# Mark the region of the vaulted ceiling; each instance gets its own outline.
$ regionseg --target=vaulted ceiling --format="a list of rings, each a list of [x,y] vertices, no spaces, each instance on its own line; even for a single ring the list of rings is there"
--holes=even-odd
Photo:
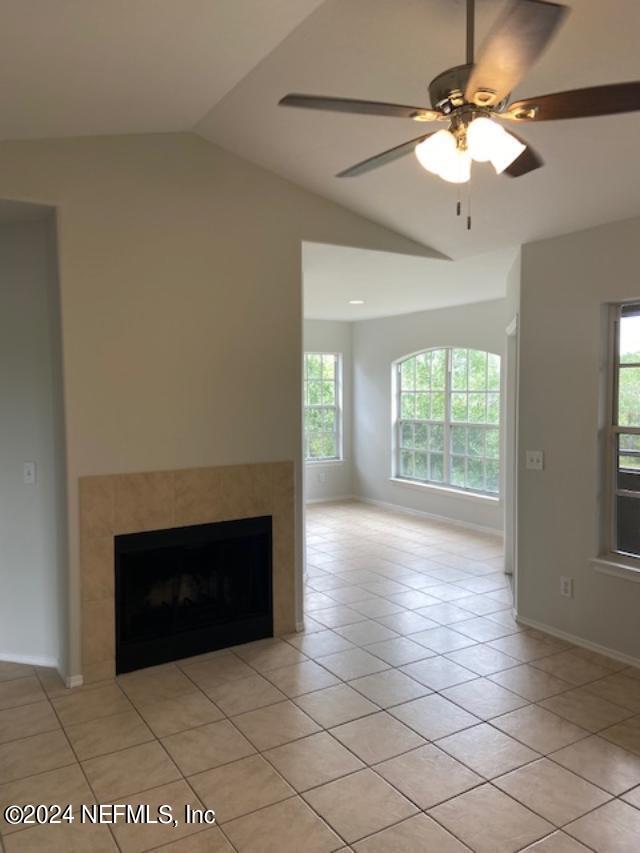
[[[521,131],[543,154],[548,166],[520,179],[497,178],[489,167],[477,167],[471,186],[473,229],[468,233],[455,215],[456,188],[424,173],[412,156],[357,179],[338,180],[334,173],[358,160],[419,134],[421,128],[410,121],[298,111],[276,106],[283,93],[298,91],[421,104],[427,102],[426,85],[441,70],[464,61],[464,0],[166,0],[4,0],[0,7],[0,137],[14,139],[101,134],[195,130],[209,140],[288,179],[457,259],[640,214],[640,115],[541,124]],[[552,46],[515,94],[525,96],[640,77],[637,34],[640,30],[640,4],[635,0],[572,0],[572,13]],[[477,0],[479,39],[503,6],[501,0]]]

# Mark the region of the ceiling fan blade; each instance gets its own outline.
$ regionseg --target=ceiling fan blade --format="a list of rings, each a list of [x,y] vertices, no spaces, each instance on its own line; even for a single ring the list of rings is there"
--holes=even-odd
[[[513,178],[522,176],[539,168],[544,166],[544,161],[540,155],[523,139],[509,131],[518,141],[527,146],[520,156],[501,173]]]
[[[355,165],[337,174],[336,177],[355,177],[378,168],[404,156],[411,153],[417,147],[415,146],[433,134],[429,133],[401,144],[358,163]]]
[[[628,82],[580,89],[524,99],[513,103],[499,116],[521,121],[542,121],[610,115],[640,110],[640,81]]]
[[[507,97],[537,60],[548,44],[568,11],[566,6],[539,0],[514,0],[482,46],[480,54],[472,70],[465,93],[466,100],[479,106],[495,106]]]
[[[371,115],[398,118],[409,118],[418,121],[434,121],[442,118],[443,114],[437,111],[420,107],[344,98],[298,94],[288,94],[279,101],[279,105],[285,106],[364,115]]]

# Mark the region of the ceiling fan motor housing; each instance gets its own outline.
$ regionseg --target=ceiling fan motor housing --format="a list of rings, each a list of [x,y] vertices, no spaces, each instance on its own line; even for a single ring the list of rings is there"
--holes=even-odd
[[[440,110],[447,116],[454,110],[464,106],[468,103],[465,99],[465,93],[473,68],[473,64],[464,64],[447,69],[434,78],[429,85],[429,92],[432,108]],[[487,89],[477,92],[475,98],[475,106],[497,111],[501,110],[506,103],[506,98],[500,103],[495,103],[495,91]]]

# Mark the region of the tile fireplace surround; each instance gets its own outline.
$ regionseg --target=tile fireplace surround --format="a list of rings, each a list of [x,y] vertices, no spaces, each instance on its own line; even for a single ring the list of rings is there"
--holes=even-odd
[[[143,473],[81,477],[79,482],[80,524],[80,568],[82,603],[82,664],[85,683],[113,677],[115,670],[114,544],[115,535],[268,515],[273,517],[273,611],[275,635],[293,632],[295,628],[295,563],[294,470],[292,461]]]

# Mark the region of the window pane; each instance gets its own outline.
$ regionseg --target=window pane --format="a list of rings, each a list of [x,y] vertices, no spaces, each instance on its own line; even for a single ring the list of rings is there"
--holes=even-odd
[[[457,486],[465,488],[465,457],[451,456],[451,484]]]
[[[617,531],[617,544],[618,550],[631,554],[640,555],[640,498],[617,496],[616,501]]]
[[[322,456],[326,458],[333,458],[337,456],[336,436],[324,434],[321,439]]]
[[[332,381],[333,382],[335,378],[335,373],[336,357],[331,354],[324,354],[323,357],[323,379]]]
[[[459,393],[452,393],[451,398],[451,417],[453,421],[463,422],[467,422],[467,395]]]
[[[309,405],[320,405],[321,403],[322,383],[318,381],[309,381],[308,386],[308,401]]]
[[[331,433],[336,431],[336,422],[335,424],[336,414],[335,409],[330,408],[322,410],[322,429],[327,432],[331,432]]]
[[[416,419],[426,420],[429,418],[430,412],[429,399],[430,395],[422,393],[415,394],[415,415]]]
[[[444,393],[436,392],[431,394],[431,420],[440,421],[445,421],[445,397]]]
[[[498,391],[500,387],[500,356],[490,353],[488,355],[488,389]]]
[[[636,311],[632,311],[635,306],[630,306],[629,316],[625,316],[623,308],[623,314],[620,321],[620,361],[623,363],[640,363],[640,316]]]
[[[444,481],[443,454],[432,453],[430,456],[430,479],[433,481],[440,482]]]
[[[427,449],[429,428],[427,424],[415,424],[415,445],[416,449],[425,450]]]
[[[487,353],[475,350],[469,350],[469,389],[477,391],[486,390],[487,386]]]
[[[466,390],[467,386],[467,350],[457,349],[452,350],[452,387],[456,390]]]
[[[416,388],[419,390],[428,390],[430,386],[430,353],[424,353],[416,357]]]
[[[469,422],[478,423],[485,423],[487,419],[487,396],[483,393],[469,393],[469,409],[468,418]]]
[[[403,450],[401,453],[400,463],[401,461],[401,476],[413,478],[414,474],[413,453],[410,451]]]
[[[431,425],[429,428],[429,449],[432,451],[436,451],[440,453],[444,453],[444,430],[442,426],[436,425]]]
[[[619,450],[635,450],[640,451],[640,435],[623,435],[625,434],[619,436]]]
[[[483,457],[485,454],[485,430],[476,428],[469,428],[468,433],[468,454],[471,456]]]
[[[628,455],[619,455],[619,469],[628,470],[640,470],[640,457],[636,456]]]
[[[484,463],[482,459],[468,458],[467,463],[467,480],[466,484],[469,488],[477,490],[484,490]]]
[[[433,350],[432,353],[431,388],[433,389],[444,390],[445,386],[446,358],[446,350]]]
[[[487,394],[487,416],[486,423],[498,424],[500,419],[500,399],[499,394]]]
[[[489,429],[485,431],[485,438],[486,442],[485,451],[485,455],[489,458],[498,459],[499,455],[499,429]]]
[[[322,450],[323,440],[321,434],[310,433],[308,437],[308,454],[309,458],[319,458],[323,456]]]
[[[406,448],[413,448],[414,444],[414,428],[413,424],[403,423],[401,427],[401,447]]]
[[[415,358],[411,358],[401,363],[401,385],[403,390],[415,390]]]
[[[415,415],[415,406],[414,395],[409,393],[405,395],[403,392],[401,399],[401,418],[404,420],[409,419],[413,419]]]
[[[322,384],[322,401],[324,405],[333,405],[335,402],[335,386],[334,382],[330,382],[324,381]]]
[[[486,491],[494,493],[499,493],[499,465],[498,461],[488,460],[486,463]]]
[[[311,432],[322,430],[322,410],[318,409],[308,409],[305,410],[305,422],[307,431]]]
[[[414,476],[419,479],[425,480],[428,478],[427,455],[426,453],[417,451],[414,455],[414,466],[415,464]]]
[[[619,373],[618,394],[618,424],[624,426],[640,426],[640,368],[627,367],[620,369]]]
[[[458,454],[466,454],[466,427],[452,426],[451,429],[451,452]]]
[[[322,358],[320,354],[308,353],[306,357],[307,374],[309,379],[320,379],[322,376]]]

